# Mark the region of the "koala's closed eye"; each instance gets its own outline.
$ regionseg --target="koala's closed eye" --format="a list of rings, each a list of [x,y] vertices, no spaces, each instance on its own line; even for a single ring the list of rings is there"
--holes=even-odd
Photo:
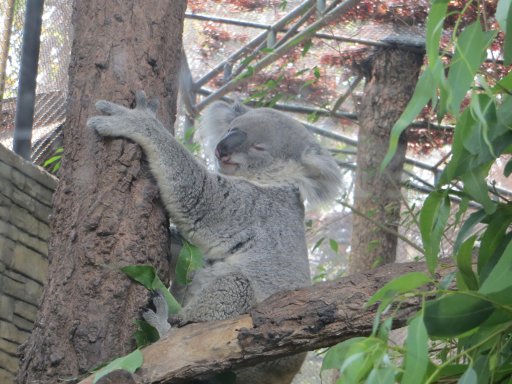
[[[266,151],[267,149],[267,147],[263,144],[253,144],[252,147],[253,148],[258,151]]]

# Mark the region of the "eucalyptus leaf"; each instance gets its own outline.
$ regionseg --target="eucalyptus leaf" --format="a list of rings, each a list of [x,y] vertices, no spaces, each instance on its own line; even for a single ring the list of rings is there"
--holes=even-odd
[[[177,262],[176,267],[175,280],[178,284],[183,285],[189,284],[195,271],[203,267],[203,256],[201,250],[196,246],[186,241],[184,241],[183,245],[179,253]]]
[[[498,210],[492,215],[485,220],[488,224],[484,234],[482,235],[479,249],[478,266],[478,272],[482,283],[484,282],[488,274],[494,266],[497,260],[495,253],[498,248],[505,243],[507,231],[509,226],[512,222],[512,206],[506,205],[500,205]]]
[[[482,31],[481,22],[478,20],[466,27],[464,29],[459,36],[455,48],[455,52],[452,58],[447,80],[448,85],[451,90],[451,94],[450,103],[448,104],[449,112],[458,117],[460,113],[460,105],[472,83],[476,73],[486,56],[486,50],[496,35],[496,31]]]
[[[396,373],[396,369],[392,366],[377,366],[373,368],[365,382],[367,384],[393,384],[397,381],[395,379]]]
[[[496,264],[479,289],[479,293],[488,294],[496,293],[504,290],[512,288],[512,282],[511,278],[512,274],[512,241],[510,241],[505,250]]]
[[[447,12],[448,0],[433,0],[431,6],[426,23],[427,36],[426,45],[427,56],[429,64],[432,65],[439,57],[440,38],[442,33],[444,21]]]
[[[493,93],[498,93],[509,92],[512,88],[512,72],[509,72],[504,78],[500,79],[492,89]]]
[[[432,337],[440,337],[445,338],[458,336],[478,326],[490,317],[495,309],[492,303],[482,298],[459,293],[450,293],[427,303],[425,307],[424,321],[429,335]]]
[[[462,226],[456,238],[453,248],[454,253],[457,253],[461,244],[471,235],[471,232],[477,224],[481,222],[487,215],[483,209],[481,209],[472,213],[467,219]]]
[[[93,380],[93,384],[94,384],[102,377],[113,371],[118,370],[125,370],[134,373],[137,369],[141,367],[143,363],[143,357],[142,353],[138,348],[131,353],[125,356],[116,359],[104,367],[96,373]]]
[[[134,335],[135,340],[137,348],[142,348],[155,342],[160,338],[157,330],[152,326],[144,320],[136,320],[137,329]]]
[[[482,205],[487,214],[491,214],[496,211],[497,204],[490,199],[486,179],[487,176],[492,163],[490,162],[469,170],[460,178],[464,184],[464,191],[470,195],[476,201]]]
[[[504,55],[504,64],[508,65],[512,64],[512,28],[511,24],[512,16],[512,2],[509,0],[499,0],[496,10],[496,18],[501,28],[505,34],[505,37],[503,45]]]
[[[420,213],[419,222],[427,265],[430,273],[434,273],[435,268],[437,264],[437,260],[442,236],[443,236],[445,227],[447,223],[450,212],[450,201],[446,190],[441,191],[435,191],[430,194],[425,201]]]
[[[167,288],[159,278],[153,266],[149,265],[134,265],[121,268],[121,271],[133,280],[143,285],[147,289],[153,291],[159,291],[164,297],[167,302],[169,315],[176,314],[181,310],[181,306],[172,295]]]
[[[478,384],[478,378],[475,370],[471,367],[470,366],[460,378],[458,381],[458,384]]]
[[[471,290],[478,290],[478,281],[476,276],[473,270],[473,250],[474,246],[477,236],[475,235],[467,239],[460,247],[456,255],[456,258],[458,270],[458,275],[463,281],[467,288]]]
[[[433,280],[426,274],[422,272],[410,272],[394,279],[387,283],[371,297],[366,305],[368,307],[388,297],[394,297],[399,294],[410,292],[422,286],[433,282]]]
[[[409,126],[418,115],[426,104],[430,101],[435,94],[434,90],[436,89],[440,81],[440,77],[444,75],[442,69],[443,69],[443,65],[440,59],[438,58],[434,65],[426,68],[419,78],[412,97],[405,109],[393,127],[391,132],[388,150],[380,167],[382,171],[389,163],[395,154],[400,136],[405,129]]]
[[[386,351],[387,345],[380,339],[372,337],[368,337],[359,342],[351,344],[347,352],[346,357],[340,369],[340,378],[344,384],[347,383],[358,383],[371,372],[372,368],[380,363],[382,358]]]
[[[403,384],[411,384],[422,383],[426,374],[429,361],[428,352],[428,336],[421,312],[409,323],[407,330],[407,336],[405,348],[405,360],[404,371],[401,382]]]
[[[153,286],[154,282],[157,277],[156,271],[154,267],[150,265],[131,265],[120,268],[122,269],[120,270],[133,280],[143,285],[147,290],[153,290]]]
[[[342,342],[328,349],[323,359],[321,370],[334,369],[339,370],[346,358],[349,350],[350,346],[356,343],[361,342],[367,338],[363,337],[355,337]]]

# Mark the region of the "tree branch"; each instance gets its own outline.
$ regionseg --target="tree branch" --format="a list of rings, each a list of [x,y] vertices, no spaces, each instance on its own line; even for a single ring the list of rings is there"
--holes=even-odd
[[[175,329],[163,339],[143,349],[144,361],[142,368],[138,371],[139,380],[150,383],[178,383],[195,378],[209,376],[213,373],[249,365],[287,355],[334,345],[351,337],[370,335],[377,306],[365,309],[365,304],[371,296],[387,282],[406,273],[416,271],[428,271],[424,263],[387,264],[369,272],[355,274],[334,282],[319,283],[314,286],[276,294],[259,304],[249,314],[228,320],[194,324]],[[413,298],[403,304],[395,316],[393,328],[403,327],[411,315],[419,309],[420,302]],[[448,268],[439,268],[441,277],[451,272],[454,268],[448,264]],[[80,383],[89,384],[94,380],[92,375]]]

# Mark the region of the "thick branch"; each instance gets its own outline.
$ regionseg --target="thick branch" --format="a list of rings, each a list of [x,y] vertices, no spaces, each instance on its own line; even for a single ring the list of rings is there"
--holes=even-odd
[[[206,375],[290,354],[330,346],[354,336],[368,335],[371,331],[376,307],[365,309],[364,305],[371,296],[387,282],[403,274],[414,271],[427,271],[424,263],[389,264],[366,273],[358,273],[335,282],[321,283],[311,287],[275,294],[256,307],[250,314],[227,320],[205,323],[193,324],[174,330],[165,338],[144,349],[144,364],[138,372],[146,383],[177,383]],[[402,306],[396,315],[394,323],[395,328],[405,325],[408,319],[419,307],[418,300],[411,300]],[[92,376],[80,383],[85,384],[92,383]],[[442,276],[447,274],[451,268],[443,268]]]

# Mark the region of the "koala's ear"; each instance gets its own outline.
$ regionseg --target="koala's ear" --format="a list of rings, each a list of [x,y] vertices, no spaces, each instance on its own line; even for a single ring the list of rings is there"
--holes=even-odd
[[[221,101],[217,101],[211,105],[204,111],[199,129],[199,133],[203,140],[206,152],[213,152],[217,143],[221,140],[220,139],[227,131],[231,122],[236,118],[244,114],[249,111],[249,108],[245,106],[238,101],[231,105]]]
[[[323,204],[331,202],[335,198],[339,197],[342,181],[340,169],[333,158],[328,151],[315,143],[304,150],[301,157],[301,162],[304,170],[303,177],[298,180],[298,186],[304,200],[306,200],[310,208]]]

